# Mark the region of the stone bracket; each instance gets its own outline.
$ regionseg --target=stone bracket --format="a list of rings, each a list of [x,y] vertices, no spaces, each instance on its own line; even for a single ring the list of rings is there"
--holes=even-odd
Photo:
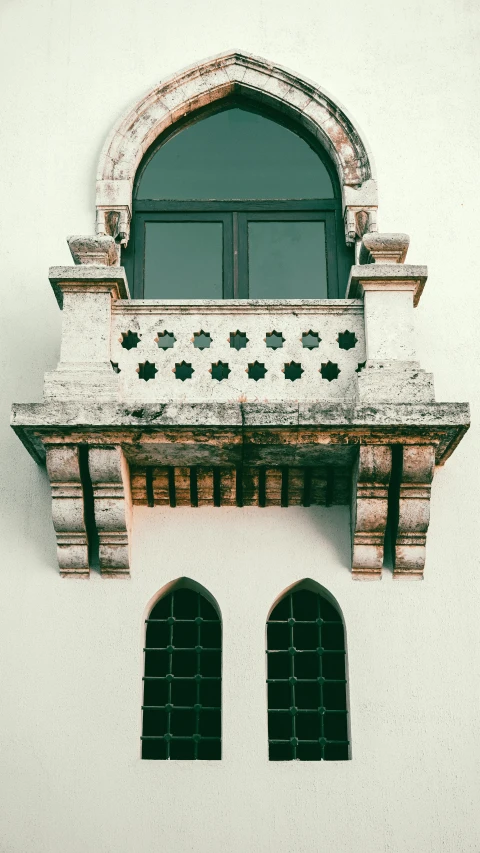
[[[422,578],[425,561],[426,539],[430,514],[430,496],[435,464],[435,451],[433,446],[404,446],[398,498],[398,521],[395,539],[394,556],[394,578]]]
[[[46,463],[52,491],[52,518],[57,540],[57,554],[61,576],[89,577],[89,560],[87,530],[85,520],[84,497],[80,465],[79,448],[75,445],[53,445],[46,448]]]
[[[255,505],[259,506],[347,504],[352,497],[352,573],[354,578],[381,578],[386,529],[393,547],[394,578],[422,578],[434,464],[443,465],[470,425],[467,404],[437,403],[414,405],[380,404],[353,409],[322,405],[249,404],[241,403],[215,407],[202,404],[146,405],[133,409],[121,404],[63,402],[14,405],[12,426],[36,461],[41,464],[45,457],[52,487],[54,525],[57,536],[60,571],[63,576],[88,576],[97,542],[101,574],[127,576],[129,569],[129,536],[131,524],[130,468],[135,503],[149,506],[166,505]],[[235,487],[238,470],[245,474],[240,491]],[[264,478],[260,500],[259,471]]]
[[[360,445],[357,463],[354,473],[352,492],[352,574],[353,578],[381,579],[384,553],[384,542],[388,511],[388,493],[392,464],[392,452],[389,446]]]
[[[52,490],[52,516],[57,539],[57,551],[60,573],[64,577],[89,577],[91,564],[96,558],[96,545],[98,541],[98,560],[101,574],[113,576],[129,576],[131,512],[130,477],[127,464],[120,446],[84,448],[84,457],[79,445],[46,445],[46,462]]]
[[[130,490],[130,477],[127,463],[122,450],[118,445],[110,447],[90,447],[89,452],[89,469],[93,492],[94,514],[99,542],[99,564],[102,575],[128,575],[130,564],[131,495]]]

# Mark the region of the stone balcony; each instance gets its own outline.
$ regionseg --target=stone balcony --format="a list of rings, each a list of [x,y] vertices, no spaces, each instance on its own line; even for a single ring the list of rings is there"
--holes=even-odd
[[[97,562],[103,575],[128,575],[132,504],[183,506],[272,506],[352,504],[352,576],[359,578],[381,578],[387,522],[394,556],[394,577],[422,578],[429,516],[430,489],[435,465],[443,464],[469,426],[468,405],[435,402],[432,376],[421,370],[415,355],[414,312],[427,278],[426,268],[404,264],[408,239],[403,235],[368,235],[364,238],[358,265],[352,267],[346,299],[323,301],[131,301],[123,268],[115,265],[117,257],[111,238],[97,238],[89,256],[87,240],[83,240],[79,265],[50,269],[50,280],[63,314],[61,353],[57,369],[45,375],[44,401],[39,404],[14,405],[12,426],[38,464],[46,463],[52,485],[53,515],[61,574],[86,577]]]

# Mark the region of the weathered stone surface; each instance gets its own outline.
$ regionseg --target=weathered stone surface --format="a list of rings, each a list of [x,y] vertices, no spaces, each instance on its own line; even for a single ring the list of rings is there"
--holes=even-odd
[[[387,362],[367,362],[365,368],[361,370],[357,377],[358,400],[363,404],[370,403],[374,405],[380,402],[388,402],[405,404],[430,403],[434,401],[433,375],[429,374],[417,367],[412,367],[407,363],[401,362],[397,365]]]
[[[352,494],[352,577],[359,579],[380,579],[383,565],[385,531],[387,522],[388,506],[388,488],[391,474],[392,452],[390,446],[370,446],[360,445],[357,464],[354,475]]]
[[[352,267],[348,289],[349,295],[363,295],[366,348],[366,362],[357,375],[356,399],[359,404],[384,402],[409,403],[434,402],[433,376],[420,369],[416,352],[414,316],[414,307],[418,302],[427,277],[427,268],[397,263],[398,259],[404,259],[408,243],[408,235],[366,235],[363,241],[364,251],[372,250],[382,262],[362,265]]]
[[[430,496],[435,464],[435,450],[432,445],[403,447],[403,457],[399,491],[398,522],[395,540],[394,557],[394,579],[422,579],[425,562],[426,548],[426,539],[430,515]]]
[[[389,290],[393,292],[404,290],[413,291],[414,307],[418,304],[426,282],[428,273],[427,267],[423,265],[413,265],[389,263],[377,263],[373,264],[357,265],[352,266],[346,293],[346,298],[360,298],[368,287],[372,291],[376,288],[385,291]]]
[[[129,299],[130,295],[124,268],[119,266],[90,265],[83,264],[74,266],[54,266],[49,268],[49,279],[60,308],[63,308],[63,297],[66,292],[76,292],[86,294],[90,292],[97,293],[103,291],[109,292],[114,299]]]
[[[97,168],[97,234],[108,234],[106,222],[111,211],[118,212],[122,220],[117,232],[122,244],[127,243],[131,209],[131,196],[135,172],[145,151],[172,123],[198,110],[203,106],[236,95],[267,103],[305,126],[329,151],[337,167],[346,211],[354,204],[353,214],[368,204],[370,230],[376,229],[376,189],[369,148],[343,107],[320,88],[285,69],[248,54],[229,52],[185,70],[154,88],[117,122],[105,142]],[[347,229],[347,239],[354,240],[356,235]],[[351,202],[349,189],[358,190]]]
[[[95,521],[99,539],[99,562],[102,575],[128,575],[130,566],[130,549],[129,538],[131,523],[131,504],[130,477],[127,463],[121,447],[117,446],[89,447],[88,462],[93,492]]]
[[[368,264],[372,263],[383,264],[403,264],[407,254],[410,240],[409,235],[402,233],[368,233],[363,236],[360,252],[360,264]]]
[[[427,446],[439,465],[446,460],[468,427],[470,413],[464,404],[435,404],[432,377],[421,370],[416,359],[412,303],[426,279],[426,268],[377,263],[353,268],[350,284],[365,301],[354,300],[130,302],[122,268],[90,265],[52,269],[51,278],[63,307],[61,359],[56,370],[45,375],[45,403],[14,407],[13,427],[38,462],[58,447],[88,445],[101,569],[104,574],[129,574],[130,478],[128,464],[135,470],[131,481],[136,503],[200,506],[218,503],[277,506],[289,501],[290,486],[286,469],[292,470],[292,504],[344,504],[350,495],[349,479],[354,456],[360,454],[353,498],[353,574],[357,577],[380,577],[392,446],[402,444],[407,462],[411,447],[419,458]],[[423,567],[429,487],[414,501],[407,479],[401,488],[402,526],[398,532],[396,572],[419,577]],[[62,567],[82,572],[86,534],[68,530],[62,540]],[[77,500],[77,513],[82,511],[81,481],[74,492],[55,487],[57,500]],[[188,377],[177,374],[179,365],[188,366]],[[300,467],[310,472],[301,483]],[[233,470],[242,472],[238,485]]]
[[[80,399],[86,396],[100,400],[119,398],[119,380],[112,367],[110,355],[111,347],[111,302],[121,296],[128,296],[128,289],[123,268],[89,265],[80,265],[73,267],[50,268],[50,280],[62,310],[62,338],[60,360],[55,371],[45,373],[44,396],[59,399]]]
[[[52,518],[57,540],[57,551],[60,573],[65,577],[89,577],[88,541],[84,513],[84,500],[79,457],[79,448],[75,445],[55,445],[47,448],[46,463],[52,491]]]
[[[360,302],[302,300],[285,302],[241,300],[234,303],[197,302],[190,304],[176,302],[143,304],[121,301],[113,305],[110,358],[119,368],[120,393],[123,399],[137,403],[203,401],[219,402],[294,401],[298,399],[345,399],[354,396],[356,369],[366,359],[362,306]],[[139,364],[155,364],[155,379],[139,382]],[[137,333],[140,342],[133,349],[127,349],[121,344],[128,330]],[[182,363],[189,364],[193,370],[190,378],[180,382],[174,368]],[[331,381],[322,377],[321,366],[329,363],[336,366],[337,376]],[[310,349],[303,345],[302,338],[311,331],[318,334],[317,346]],[[228,376],[219,381],[213,376],[213,365],[228,365]],[[263,365],[265,375],[257,381],[249,375],[249,365]],[[299,364],[303,372],[299,378],[289,380],[286,365]],[[195,337],[201,330],[209,335],[208,345],[201,349],[195,346]],[[340,348],[339,338],[346,330],[350,333],[352,343],[349,349]],[[167,331],[174,337],[173,346],[162,350],[162,336]],[[269,347],[269,335],[275,331],[280,334],[281,347]],[[232,337],[243,332],[242,349],[232,347]]]
[[[94,236],[71,236],[66,238],[75,264],[82,265],[94,265],[115,266],[119,264],[119,247],[111,236],[104,235],[98,235]]]
[[[136,410],[121,404],[84,401],[52,401],[30,404],[14,404],[12,412],[12,426],[36,461],[41,462],[45,460],[45,446],[52,443],[121,444],[132,463],[136,458],[144,464],[161,464],[162,455],[171,452],[168,464],[177,464],[191,456],[190,464],[197,464],[197,449],[202,448],[204,462],[210,459],[212,464],[222,464],[222,448],[239,448],[240,460],[243,444],[243,405],[239,403],[211,406],[200,404],[179,404],[174,407],[146,404]],[[469,405],[463,403],[398,404],[384,403],[354,406],[315,404],[298,404],[298,423],[279,427],[275,421],[275,410],[265,404],[257,403],[258,417],[265,422],[257,428],[259,440],[271,432],[272,446],[289,453],[293,442],[297,456],[303,446],[310,445],[308,452],[330,453],[335,449],[343,454],[359,443],[398,444],[430,444],[436,447],[436,465],[444,463],[468,429],[470,418]],[[246,428],[250,436],[255,433],[252,425]],[[285,439],[290,433],[290,441],[286,444]]]

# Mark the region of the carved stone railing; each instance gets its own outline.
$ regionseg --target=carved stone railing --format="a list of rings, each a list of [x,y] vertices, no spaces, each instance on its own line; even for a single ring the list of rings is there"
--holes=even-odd
[[[52,484],[53,510],[61,574],[86,577],[94,564],[106,575],[126,575],[129,571],[129,537],[132,505],[269,506],[352,504],[352,576],[359,578],[381,578],[386,530],[391,539],[395,577],[422,577],[434,464],[443,464],[469,426],[468,405],[435,402],[432,376],[421,369],[415,351],[414,310],[426,281],[426,268],[404,264],[408,239],[405,235],[366,235],[358,264],[352,268],[345,301],[131,302],[124,271],[113,263],[117,257],[110,238],[74,238],[69,242],[81,265],[51,269],[50,279],[63,313],[61,356],[56,370],[46,374],[44,403],[14,405],[12,426],[37,462],[46,462]]]
[[[203,302],[193,303],[131,302],[122,300],[112,306],[111,362],[118,375],[121,399],[142,402],[188,401],[219,402],[350,400],[354,399],[356,374],[365,362],[363,304],[361,300],[264,302],[243,301]]]

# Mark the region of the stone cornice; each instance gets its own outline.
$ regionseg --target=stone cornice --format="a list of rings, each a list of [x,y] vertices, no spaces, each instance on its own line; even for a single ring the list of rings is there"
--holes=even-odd
[[[263,453],[263,460],[276,458],[278,464],[295,459],[299,447],[308,444],[340,449],[349,444],[429,444],[435,447],[436,465],[443,465],[468,429],[470,415],[468,403],[384,404],[358,406],[309,404],[211,404],[201,403],[128,406],[112,403],[90,404],[50,402],[46,403],[13,405],[12,427],[37,462],[44,458],[44,444],[59,443],[119,444],[123,446],[128,459],[128,447],[135,447],[138,456],[141,444],[150,445],[158,439],[160,443],[197,445],[205,451],[205,458],[218,456],[223,442],[225,459],[232,444],[237,447],[233,455],[238,462],[238,445],[265,441],[272,453]],[[183,448],[181,452],[183,460],[188,459]],[[192,460],[196,459],[196,451],[192,450]]]
[[[124,268],[119,266],[91,265],[82,264],[73,266],[55,266],[49,268],[49,280],[60,308],[63,308],[63,296],[65,292],[110,292],[114,299],[129,299],[129,290]]]
[[[360,298],[366,289],[398,290],[411,289],[414,295],[414,306],[418,305],[422,293],[428,276],[427,266],[421,265],[382,263],[356,265],[352,266],[346,292],[347,298]]]

